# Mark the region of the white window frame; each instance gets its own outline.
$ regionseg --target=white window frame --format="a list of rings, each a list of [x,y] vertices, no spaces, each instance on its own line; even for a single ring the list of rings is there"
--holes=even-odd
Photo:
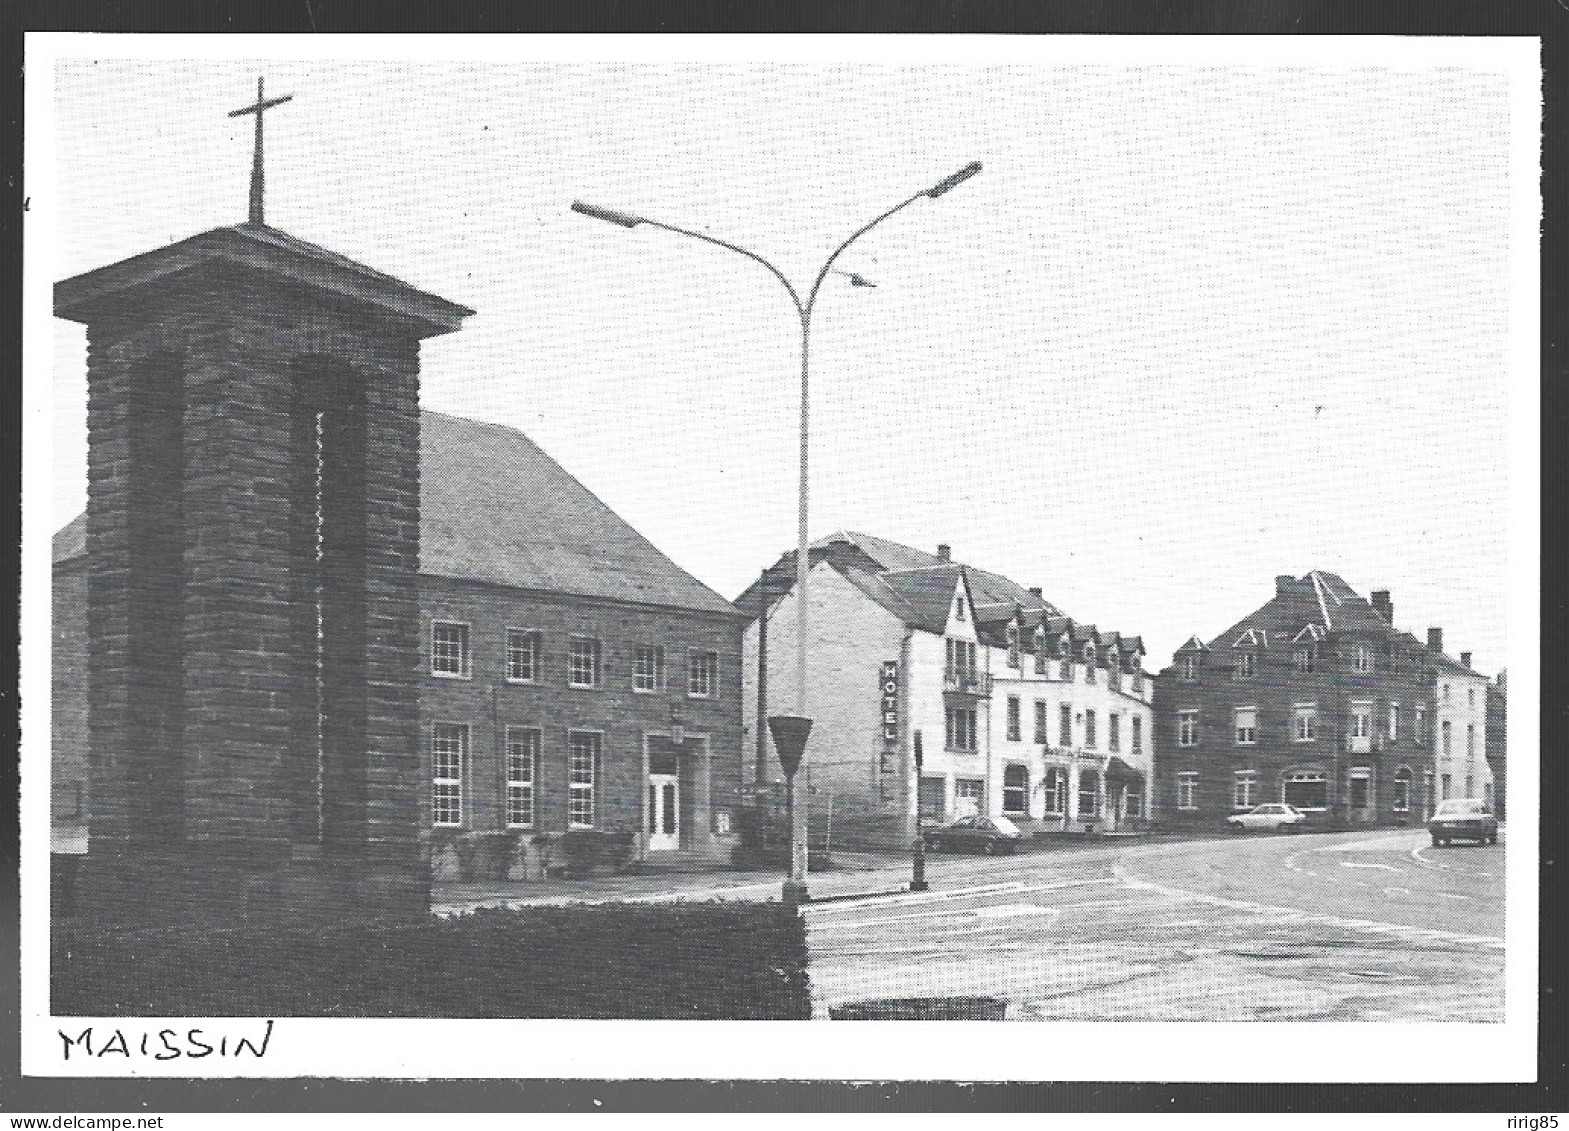
[[[470,724],[433,720],[431,734],[432,826],[447,828],[462,828],[465,823],[465,779],[469,760],[470,738]],[[455,733],[458,749],[454,752],[440,749],[443,730],[448,728]],[[455,775],[441,773],[453,767],[440,764],[444,758],[451,757],[455,752],[457,761]],[[442,813],[456,814],[443,820]]]
[[[504,732],[505,752],[505,785],[504,796],[505,820],[507,828],[533,828],[537,821],[537,786],[543,741],[542,731],[538,727],[507,725]],[[527,821],[515,816],[522,809],[522,805],[515,806],[516,801],[526,803]],[[514,748],[520,746],[525,749],[521,758],[515,754]],[[525,776],[519,776],[518,769],[525,766]]]
[[[1197,657],[1191,654],[1179,658],[1179,678],[1189,681],[1197,680]]]
[[[1098,740],[1095,708],[1086,708],[1083,714],[1084,720],[1084,745],[1086,749],[1096,749]]]
[[[1256,745],[1257,739],[1257,711],[1256,706],[1234,707],[1234,737],[1236,745]],[[1244,716],[1249,716],[1251,720],[1251,726],[1243,727]]]
[[[574,635],[569,638],[568,667],[568,686],[577,689],[587,689],[596,688],[601,685],[603,677],[602,646],[598,637]],[[579,680],[579,645],[588,645],[587,658],[591,668],[589,681]]]
[[[1253,808],[1258,803],[1256,799],[1258,782],[1258,773],[1252,770],[1240,770],[1234,772],[1232,808],[1236,810],[1245,810]]]
[[[1022,741],[1022,709],[1020,697],[1016,696],[1008,696],[1006,707],[1006,740],[1015,742]]]
[[[1367,674],[1371,672],[1373,665],[1371,648],[1365,644],[1356,644],[1354,658],[1354,671],[1358,674]]]
[[[1073,729],[1073,711],[1071,703],[1063,703],[1059,705],[1058,720],[1058,729],[1059,745],[1064,748],[1071,747],[1073,743],[1072,733]]]
[[[1399,734],[1399,711],[1400,703],[1391,701],[1388,706],[1388,739],[1392,742],[1397,741]]]
[[[1052,766],[1047,768],[1042,785],[1044,797],[1044,814],[1049,817],[1061,817],[1067,810],[1068,775],[1066,769]]]
[[[1034,740],[1037,744],[1048,745],[1050,736],[1050,722],[1049,707],[1046,700],[1036,699],[1034,703]]]
[[[950,706],[945,709],[945,726],[946,750],[973,754],[978,748],[978,712],[973,708]]]
[[[1426,743],[1428,739],[1427,716],[1425,705],[1418,704],[1414,709],[1413,725],[1415,734],[1415,740],[1420,744]]]
[[[1178,711],[1178,725],[1177,746],[1182,747],[1193,747],[1197,745],[1199,714],[1197,709]]]
[[[634,647],[633,687],[634,693],[647,694],[655,693],[665,690],[665,661],[663,645],[642,643]],[[645,670],[645,658],[652,658],[652,671]]]
[[[1392,812],[1409,812],[1414,775],[1410,767],[1406,766],[1397,767],[1392,779],[1393,789]]]
[[[433,618],[430,623],[429,643],[430,647],[430,673],[433,677],[449,679],[471,679],[471,660],[472,638],[471,627],[468,622],[438,619]],[[459,671],[451,671],[438,667],[437,629],[455,628],[461,629],[462,634],[459,658]]]
[[[1184,811],[1193,811],[1198,808],[1196,795],[1198,782],[1198,773],[1194,771],[1182,771],[1177,773],[1177,809]]]
[[[719,670],[718,651],[701,649],[688,649],[688,660],[687,694],[689,698],[710,699],[718,695]],[[697,679],[700,670],[704,674],[701,682]]]
[[[1102,794],[1104,787],[1102,776],[1098,771],[1086,769],[1079,774],[1077,818],[1081,820],[1100,818]],[[1085,788],[1085,782],[1091,783],[1090,789]],[[1086,801],[1090,802],[1086,812]]]
[[[1030,790],[1029,768],[1025,763],[1009,762],[1003,766],[1001,797],[1001,813],[1010,816],[1027,816]],[[1024,776],[1024,784],[1019,787],[1009,787],[1008,782],[1009,771],[1021,771]],[[1016,809],[1009,806],[1009,792],[1016,792],[1021,801]]]
[[[1292,724],[1292,741],[1296,743],[1311,743],[1317,740],[1317,710],[1316,703],[1297,703],[1293,705]]]
[[[542,663],[542,636],[538,630],[523,628],[510,627],[505,629],[505,678],[507,682],[531,684],[539,681]],[[513,664],[516,655],[528,655],[530,659],[529,665],[531,674],[523,676],[514,673],[519,669]],[[520,648],[514,646],[515,640],[522,640],[524,647]]]
[[[1305,812],[1323,812],[1328,810],[1332,782],[1328,775],[1318,771],[1293,771],[1283,776],[1281,782],[1281,803],[1291,804]],[[1325,795],[1325,807],[1296,805],[1286,799],[1287,785],[1292,782],[1299,782],[1303,783],[1316,782],[1323,784]]]
[[[1452,755],[1452,726],[1450,720],[1444,720],[1441,725],[1441,751],[1446,757]]]
[[[1250,648],[1240,650],[1237,655],[1238,662],[1236,673],[1237,678],[1253,678],[1256,673],[1256,655]]]
[[[1115,711],[1109,711],[1107,717],[1108,752],[1121,752],[1121,714]]]
[[[966,603],[963,594],[959,594],[955,596],[954,619],[958,622],[965,622],[967,617],[966,610]]]
[[[985,780],[981,778],[967,777],[954,777],[954,811],[958,810],[960,801],[968,799],[975,801],[976,816],[986,814]]]
[[[603,749],[603,732],[590,730],[570,730],[568,736],[568,829],[596,828],[598,812],[598,788]],[[580,777],[579,739],[592,739],[589,749],[588,771],[586,780]],[[585,822],[578,817],[585,803],[589,819]]]
[[[1373,706],[1372,702],[1351,702],[1350,707],[1350,724],[1348,728],[1348,746],[1351,753],[1366,753],[1371,751]]]

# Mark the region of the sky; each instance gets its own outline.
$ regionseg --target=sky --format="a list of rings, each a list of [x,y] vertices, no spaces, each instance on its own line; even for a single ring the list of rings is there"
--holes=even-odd
[[[873,217],[973,160],[984,172],[938,200],[921,199],[852,245],[839,262],[877,286],[829,275],[812,319],[812,535],[865,530],[1034,584],[1072,617],[1143,638],[1157,670],[1192,633],[1210,639],[1271,597],[1275,574],[1333,570],[1360,592],[1392,590],[1396,625],[1422,636],[1431,624],[1489,675],[1507,664],[1511,375],[1509,93],[1504,73],[1481,66],[1116,64],[1054,47],[1025,62],[731,62],[64,60],[55,69],[53,176],[29,175],[29,195],[53,194],[48,251],[59,279],[246,217],[252,121],[226,115],[254,99],[256,74],[293,101],[267,115],[267,222],[476,310],[462,331],[423,345],[423,407],[519,427],[671,558],[728,598],[795,543],[800,330],[786,292],[761,266],[715,247],[648,228],[629,231],[570,212],[577,198],[743,243],[806,289],[833,247]],[[81,328],[56,319],[51,396],[55,526],[85,507],[85,362]]]

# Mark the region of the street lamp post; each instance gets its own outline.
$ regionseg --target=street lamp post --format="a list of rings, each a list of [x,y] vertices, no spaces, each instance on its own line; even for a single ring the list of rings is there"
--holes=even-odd
[[[785,752],[779,741],[782,733],[801,744],[794,756],[797,768],[811,727],[807,711],[808,568],[809,562],[808,534],[809,372],[811,316],[822,285],[838,257],[856,240],[888,218],[922,198],[937,199],[981,171],[981,163],[972,162],[946,178],[900,202],[854,232],[835,249],[819,271],[805,299],[782,272],[762,256],[742,246],[703,233],[648,219],[636,214],[576,201],[570,206],[575,212],[628,229],[643,225],[700,240],[747,257],[768,270],[786,289],[800,320],[801,391],[800,395],[797,551],[796,555],[797,627],[795,715],[772,716],[768,721],[786,775],[788,804],[791,811],[791,874],[785,885],[785,900],[805,901],[806,852],[804,815],[793,812],[793,769],[785,763]],[[856,273],[847,273],[853,286],[874,286]],[[792,720],[781,728],[775,721]]]

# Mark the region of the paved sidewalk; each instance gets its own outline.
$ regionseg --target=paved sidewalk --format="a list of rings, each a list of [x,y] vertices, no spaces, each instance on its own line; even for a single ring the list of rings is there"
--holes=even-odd
[[[432,890],[432,912],[445,915],[487,907],[549,906],[576,903],[701,901],[708,900],[779,901],[784,874],[778,872],[738,871],[718,864],[711,871],[641,871],[542,881],[494,881],[479,883],[438,883]],[[909,858],[902,854],[844,853],[835,855],[835,869],[808,875],[808,889],[814,900],[902,891],[909,883]]]

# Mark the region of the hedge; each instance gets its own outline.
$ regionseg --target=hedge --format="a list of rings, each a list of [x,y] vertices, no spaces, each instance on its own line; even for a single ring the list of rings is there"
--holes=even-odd
[[[106,932],[56,927],[52,947],[51,1005],[56,1015],[151,1016],[733,1019],[805,1019],[811,1014],[804,925],[799,916],[776,904],[688,903],[657,905],[609,904],[479,911],[411,924],[360,924],[318,929]]]

